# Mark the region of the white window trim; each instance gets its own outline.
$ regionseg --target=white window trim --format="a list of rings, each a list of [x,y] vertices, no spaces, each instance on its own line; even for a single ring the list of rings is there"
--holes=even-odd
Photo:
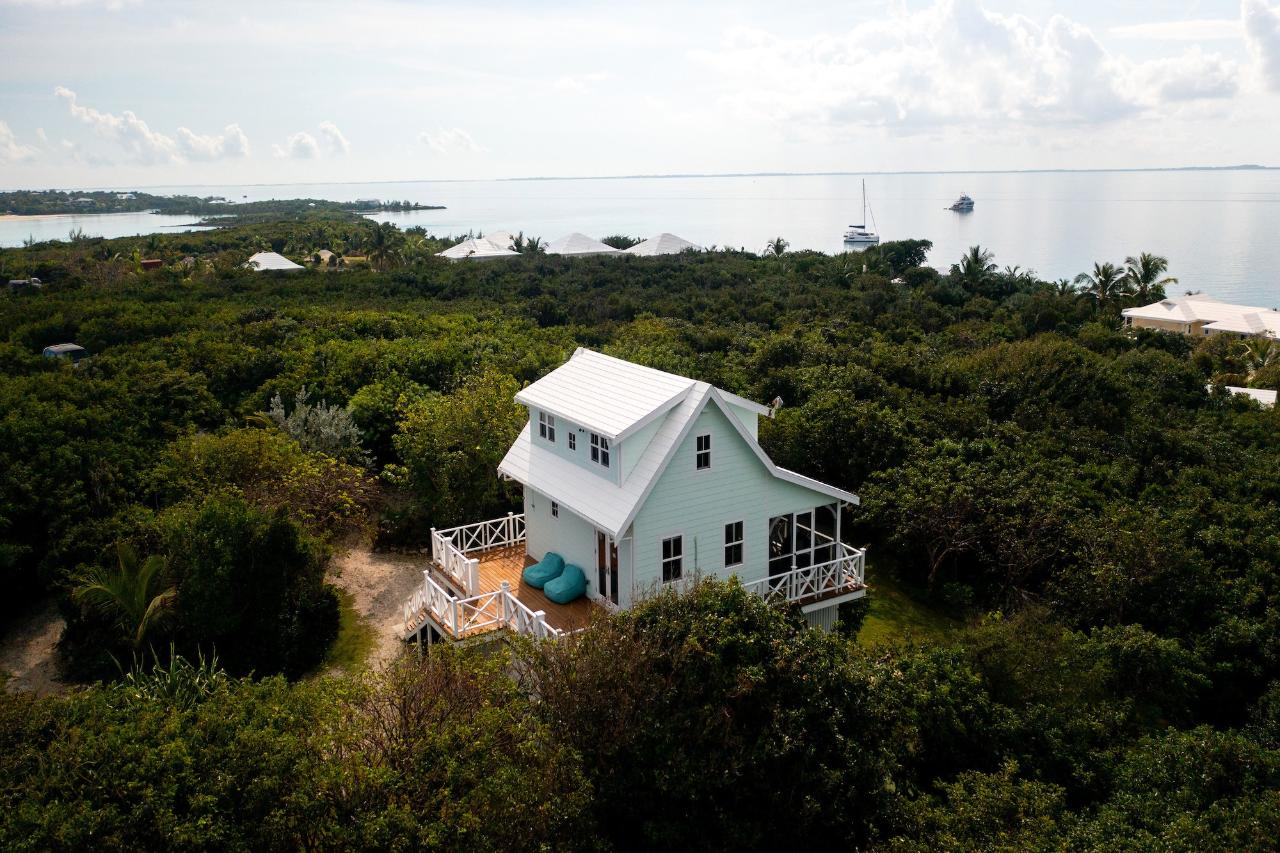
[[[549,414],[544,411],[539,411],[539,436],[551,443],[555,443],[556,439],[556,420],[554,415]]]
[[[592,432],[590,436],[590,461],[606,470],[611,469],[612,455],[612,443],[608,437]]]
[[[739,534],[740,538],[734,542],[724,541],[723,547],[726,552],[730,546],[735,545],[739,546],[740,559],[735,563],[731,563],[725,562],[725,569],[732,569],[740,567],[745,564],[745,536],[746,526],[744,518],[725,522],[722,529],[735,524],[740,527]]]
[[[570,429],[567,434],[567,446],[570,451],[576,451],[576,432],[572,429]]]
[[[695,471],[708,471],[712,469],[712,448],[711,433],[704,433],[699,435],[695,436]],[[704,438],[707,440],[707,449],[704,451],[699,449],[699,441]],[[699,463],[704,452],[706,456],[707,462],[706,466],[701,466]]]
[[[662,586],[681,582],[686,576],[685,567],[688,555],[684,546],[685,534],[681,531],[659,536],[659,581]],[[666,540],[678,539],[680,543],[680,576],[669,580],[665,579],[665,564],[677,558],[666,559],[663,555],[663,550]]]
[[[551,508],[550,512],[553,519],[559,519],[559,504],[555,501],[551,501]]]

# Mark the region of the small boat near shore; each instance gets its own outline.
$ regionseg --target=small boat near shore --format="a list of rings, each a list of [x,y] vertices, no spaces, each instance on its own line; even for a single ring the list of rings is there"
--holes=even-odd
[[[974,208],[974,200],[966,193],[962,193],[958,199],[950,205],[947,209],[952,211],[961,212],[972,212]]]

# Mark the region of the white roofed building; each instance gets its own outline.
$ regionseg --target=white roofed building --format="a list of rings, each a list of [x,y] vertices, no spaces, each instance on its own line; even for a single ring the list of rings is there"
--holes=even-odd
[[[1196,293],[1177,297],[1171,297],[1149,305],[1125,309],[1121,312],[1126,324],[1136,328],[1149,328],[1197,336],[1227,333],[1243,336],[1280,337],[1280,312],[1275,309],[1224,303],[1205,294]]]
[[[638,256],[649,256],[675,254],[690,250],[699,251],[703,248],[674,234],[663,233],[641,242],[625,250],[625,253]]]
[[[272,251],[254,253],[243,266],[258,271],[294,271],[304,269],[301,265],[295,263],[282,255]]]
[[[775,465],[757,442],[758,421],[771,410],[712,385],[580,348],[568,361],[518,393],[515,400],[529,409],[529,421],[498,466],[498,474],[523,485],[523,513],[432,533],[432,566],[419,593],[405,607],[405,636],[463,638],[468,627],[450,614],[468,612],[469,602],[504,601],[485,623],[550,637],[574,627],[572,618],[539,598],[520,581],[519,569],[553,554],[585,571],[590,606],[623,609],[671,584],[681,586],[701,577],[737,577],[751,592],[797,604],[813,626],[832,627],[840,604],[865,594],[864,551],[847,544],[848,515],[859,502],[857,495]],[[506,588],[495,580],[495,560],[507,560]],[[522,603],[542,621],[515,618]]]
[[[514,257],[520,254],[507,246],[502,245],[484,237],[478,237],[465,240],[437,254],[437,256],[456,261],[465,260],[486,260],[504,257]]]
[[[598,255],[613,255],[620,254],[620,250],[580,233],[575,232],[550,243],[546,248],[546,254],[551,255],[581,256]]]

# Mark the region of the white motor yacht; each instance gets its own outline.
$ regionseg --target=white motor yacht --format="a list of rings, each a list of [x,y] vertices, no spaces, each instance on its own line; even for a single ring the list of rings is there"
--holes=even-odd
[[[953,211],[962,212],[971,212],[974,208],[974,201],[967,193],[963,193],[948,209]]]

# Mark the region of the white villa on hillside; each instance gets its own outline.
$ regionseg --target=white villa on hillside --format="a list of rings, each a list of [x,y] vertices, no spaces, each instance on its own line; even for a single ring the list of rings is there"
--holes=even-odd
[[[1200,292],[1177,297],[1171,297],[1149,305],[1125,309],[1121,312],[1126,324],[1138,328],[1150,328],[1196,336],[1228,333],[1243,337],[1252,336],[1275,338],[1280,337],[1280,312],[1275,309],[1225,303]]]
[[[758,418],[771,414],[765,407],[704,383],[579,348],[567,362],[521,391],[515,400],[529,409],[530,419],[498,467],[499,475],[523,484],[524,513],[432,533],[432,562],[421,588],[404,607],[405,638],[461,639],[503,627],[538,636],[555,636],[587,624],[593,608],[623,609],[671,584],[682,586],[700,577],[738,577],[748,589],[768,598],[797,603],[812,626],[832,627],[839,604],[865,595],[864,552],[845,543],[849,508],[858,504],[858,496],[774,465],[757,441]],[[586,573],[586,595],[568,604],[557,604],[522,580],[522,571],[552,553]]]

